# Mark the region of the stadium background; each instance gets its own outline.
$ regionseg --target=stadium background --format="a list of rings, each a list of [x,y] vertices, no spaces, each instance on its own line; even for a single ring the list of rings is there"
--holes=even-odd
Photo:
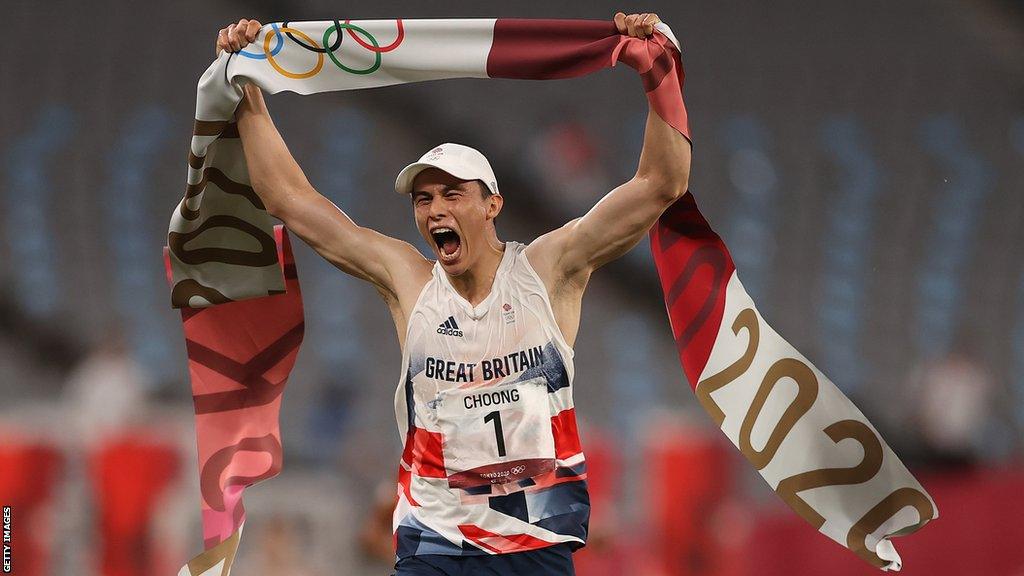
[[[16,574],[65,576],[170,574],[201,547],[192,419],[180,322],[170,307],[160,255],[169,214],[183,193],[185,156],[194,112],[196,80],[212,60],[216,30],[243,17],[269,21],[388,17],[610,18],[615,11],[657,11],[681,40],[695,150],[690,189],[735,256],[744,283],[768,321],[851,397],[922,480],[939,505],[940,518],[912,537],[896,540],[910,574],[1023,574],[1024,327],[1024,2],[1004,0],[831,1],[527,2],[348,3],[308,1],[47,2],[7,0],[0,114],[0,504],[14,503]],[[648,249],[643,245],[596,275],[585,300],[577,353],[577,401],[595,501],[591,545],[578,557],[580,575],[866,574],[875,572],[787,511],[698,407],[678,367]],[[476,146],[490,157],[508,203],[498,225],[501,237],[525,241],[580,214],[635,170],[647,107],[638,81],[619,69],[563,82],[457,80],[308,97],[285,94],[267,97],[274,120],[313,184],[360,223],[418,243],[408,204],[391,191],[397,170],[440,141]],[[389,507],[400,446],[391,405],[401,359],[389,315],[372,289],[332,269],[303,244],[295,244],[308,317],[306,339],[283,406],[284,473],[246,493],[250,515],[236,575],[282,574],[281,565],[301,563],[290,575],[385,574],[390,547]]]

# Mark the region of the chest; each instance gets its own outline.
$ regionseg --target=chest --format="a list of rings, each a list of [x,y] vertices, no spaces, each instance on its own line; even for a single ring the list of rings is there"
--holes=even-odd
[[[476,306],[459,297],[450,286],[436,280],[428,284],[411,317],[406,348],[416,384],[435,390],[512,381],[540,371],[558,355],[552,347],[557,329],[542,287],[527,275],[506,274],[496,280],[491,292],[485,300]]]
[[[480,304],[473,306],[453,293],[451,289],[436,282],[427,286],[427,291],[419,302],[410,319],[408,349],[411,355],[442,355],[463,361],[480,360],[490,355],[511,352],[528,344],[539,345],[546,341],[550,331],[550,314],[546,313],[542,296],[529,288],[507,280],[496,283],[491,294]]]

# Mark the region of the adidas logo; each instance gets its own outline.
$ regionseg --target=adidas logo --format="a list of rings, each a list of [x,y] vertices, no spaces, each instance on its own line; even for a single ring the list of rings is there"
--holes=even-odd
[[[452,336],[463,337],[463,332],[458,326],[453,316],[450,316],[446,321],[439,325],[437,332],[439,334]]]

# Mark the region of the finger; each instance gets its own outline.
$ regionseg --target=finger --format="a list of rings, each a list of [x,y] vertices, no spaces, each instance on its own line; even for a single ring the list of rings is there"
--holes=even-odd
[[[261,29],[262,25],[258,21],[254,20],[250,20],[247,26],[246,35],[247,39],[251,42],[255,41],[257,33]]]
[[[633,16],[632,36],[637,37],[642,37],[641,14],[637,14]]]
[[[650,26],[650,33],[654,35],[654,27],[662,23],[662,19],[656,14],[651,14],[647,22]]]
[[[657,14],[644,14],[643,18],[640,21],[642,24],[644,38],[654,34],[654,23],[657,19]]]
[[[244,48],[249,42],[245,36],[248,20],[243,18],[235,25],[233,34],[240,49]]]
[[[613,20],[619,33],[624,35],[627,31],[625,23],[626,15],[622,12],[617,12],[614,16]]]
[[[631,14],[626,17],[626,28],[629,32],[632,37],[636,38],[637,34],[637,23],[640,22],[640,18],[638,14]]]
[[[228,26],[227,33],[227,38],[230,49],[233,52],[238,52],[241,48],[238,44],[236,37],[235,39],[234,30],[236,24],[232,24]]]
[[[231,49],[227,39],[227,29],[225,28],[219,31],[217,39],[217,44],[218,50],[226,50]]]
[[[632,37],[636,37],[636,29],[637,15],[633,14],[626,17],[626,21],[627,31],[628,35]]]
[[[638,17],[636,28],[638,37],[642,38],[646,38],[648,34],[647,31],[647,21],[650,15],[649,13],[641,13]]]
[[[229,24],[224,32],[224,38],[226,46],[225,49],[232,52],[234,51],[234,47],[232,45],[231,31],[232,31],[234,24]]]

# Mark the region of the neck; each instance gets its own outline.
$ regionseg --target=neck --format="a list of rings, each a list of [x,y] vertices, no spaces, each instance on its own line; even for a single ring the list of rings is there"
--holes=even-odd
[[[506,248],[505,244],[492,236],[483,247],[483,254],[464,272],[456,277],[446,273],[453,288],[474,307],[484,300],[490,293],[497,270],[500,264]]]

